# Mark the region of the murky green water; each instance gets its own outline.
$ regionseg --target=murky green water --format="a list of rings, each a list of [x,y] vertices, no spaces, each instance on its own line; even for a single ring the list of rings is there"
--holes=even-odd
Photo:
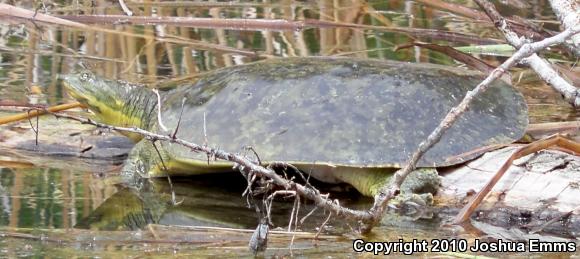
[[[420,40],[458,46],[487,43],[493,38],[502,39],[490,25],[469,22],[466,18],[409,1],[317,1],[295,2],[285,0],[270,2],[201,3],[173,2],[128,4],[136,15],[185,16],[195,17],[302,20],[307,19],[357,24],[433,29],[468,34],[468,40],[439,39],[428,33],[403,33],[386,30],[356,29],[341,27],[308,27],[295,30],[253,30],[214,28],[199,28],[172,26],[128,25],[121,21],[110,24],[93,24],[94,31],[35,23],[0,17],[4,22],[0,27],[0,103],[3,114],[22,110],[22,106],[45,104],[52,105],[69,100],[55,76],[86,66],[103,76],[139,82],[152,83],[270,57],[307,56],[346,56],[458,65],[451,58],[436,52],[416,47],[395,51],[393,47],[408,43],[414,37]],[[190,226],[208,226],[253,229],[257,223],[256,211],[247,207],[248,201],[240,196],[245,187],[238,177],[219,177],[212,179],[176,179],[171,189],[165,180],[156,181],[146,192],[138,192],[114,184],[122,157],[97,163],[89,159],[74,158],[74,148],[58,158],[45,156],[28,142],[29,151],[10,150],[5,141],[21,134],[32,140],[27,123],[3,126],[0,147],[0,230],[9,233],[29,233],[27,237],[13,235],[0,241],[0,256],[45,255],[59,257],[74,255],[109,257],[113,256],[152,255],[212,256],[225,249],[227,254],[248,256],[246,246],[249,233],[230,243],[216,241],[180,243],[175,240],[186,240],[189,234],[174,229],[158,231],[174,243],[147,242],[133,243],[130,235],[154,235],[154,231],[143,228],[149,223]],[[554,92],[533,76],[524,76],[515,83],[525,94],[531,109],[531,122],[562,121],[578,120],[580,113],[575,111]],[[444,218],[417,222],[397,221],[376,229],[372,238],[376,240],[391,240],[419,238],[456,237],[471,240],[478,234],[440,226]],[[288,251],[289,238],[272,245],[269,255],[341,255],[352,252],[352,235],[339,240],[322,238],[319,245],[309,240],[297,241],[294,252]],[[45,3],[49,14],[123,14],[117,3],[101,1],[61,1],[57,3]],[[102,133],[72,125],[67,132],[66,122],[61,122],[62,130],[46,130],[49,139],[68,140],[80,151],[87,147],[81,136],[97,136]],[[505,13],[515,13],[531,19],[553,20],[546,2],[533,2],[521,6],[501,6]],[[293,202],[277,202],[272,213],[275,226],[286,229]],[[326,217],[325,211],[316,211],[300,228],[305,231],[316,232]],[[331,220],[322,234],[349,234],[351,226]],[[370,200],[344,195],[341,200],[346,205],[357,208],[370,207]],[[21,1],[16,5],[30,10],[40,2]],[[480,55],[488,62],[497,65],[503,58]],[[98,229],[118,232],[83,232],[77,229]],[[307,203],[302,206],[304,216],[314,207]],[[62,241],[42,239],[51,235]],[[99,243],[98,239],[109,237],[109,241]],[[180,205],[171,205],[172,198]],[[546,23],[548,27],[555,28],[554,24]]]

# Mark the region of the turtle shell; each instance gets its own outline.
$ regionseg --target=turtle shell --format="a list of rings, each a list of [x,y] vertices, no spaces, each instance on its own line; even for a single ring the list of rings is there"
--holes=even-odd
[[[404,63],[389,61],[334,58],[286,58],[275,59],[220,69],[206,74],[191,82],[164,93],[162,99],[162,120],[166,127],[174,129],[183,110],[178,137],[197,143],[205,143],[232,152],[240,151],[250,145],[263,161],[282,161],[304,164],[322,164],[358,167],[397,167],[405,163],[423,140],[435,129],[447,112],[485,77],[480,73],[441,65]],[[495,82],[491,88],[475,100],[470,108],[443,136],[440,142],[427,152],[417,165],[421,167],[447,166],[463,162],[480,154],[469,151],[489,145],[510,143],[522,137],[528,123],[527,106],[521,94],[511,86],[502,82]],[[179,146],[169,144],[165,148],[174,156],[207,160],[206,154],[193,154]]]

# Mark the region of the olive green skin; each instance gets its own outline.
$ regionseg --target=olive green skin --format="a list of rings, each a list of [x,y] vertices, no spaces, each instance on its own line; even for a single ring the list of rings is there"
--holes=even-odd
[[[151,90],[126,83],[107,80],[83,73],[64,76],[65,86],[75,97],[93,110],[98,110],[105,121],[115,125],[134,126],[157,132],[170,133],[181,123],[176,137],[200,144],[204,143],[232,152],[242,152],[248,145],[254,149],[262,162],[283,161],[294,164],[304,171],[312,171],[314,177],[330,182],[342,181],[351,183],[366,195],[374,194],[394,167],[404,164],[422,141],[435,129],[447,112],[485,77],[480,73],[439,65],[405,63],[389,61],[336,58],[287,58],[269,60],[215,70],[160,94],[160,118],[167,131],[161,129],[157,116],[157,97]],[[481,154],[472,150],[489,145],[510,143],[522,137],[528,124],[527,107],[521,94],[511,86],[502,82],[495,82],[490,89],[475,99],[470,108],[419,161],[418,167],[436,167],[453,165],[472,159]],[[131,157],[126,163],[124,171],[158,176],[160,171],[181,174],[194,174],[231,170],[231,164],[220,162],[209,162],[206,154],[195,153],[177,144],[159,143],[157,153],[149,141],[141,141],[132,152]],[[92,104],[88,99],[97,99],[97,104]],[[92,90],[86,95],[81,94],[88,88]]]

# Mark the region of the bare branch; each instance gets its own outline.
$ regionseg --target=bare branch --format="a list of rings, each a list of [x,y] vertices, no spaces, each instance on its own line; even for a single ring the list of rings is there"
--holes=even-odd
[[[534,53],[524,60],[523,63],[529,64],[532,69],[545,81],[551,85],[556,91],[562,94],[565,100],[575,107],[580,107],[580,90],[579,90],[568,82],[559,76],[557,72],[550,66],[548,62]],[[517,48],[522,48],[527,41],[524,37],[521,37],[514,32],[504,17],[501,16],[492,3],[486,0],[474,0],[488,15],[494,22],[495,26],[503,33],[509,44]],[[551,38],[560,38],[551,42],[547,42],[544,48],[554,44],[563,43],[567,39],[577,34],[580,30],[580,23],[577,22],[574,27],[568,28],[563,32]],[[566,36],[565,31],[569,33],[570,34]],[[561,40],[563,36],[565,40]],[[537,43],[547,41],[544,40]]]
[[[573,28],[574,27],[580,25],[580,3],[576,0],[550,0],[551,7],[565,29]],[[580,34],[571,37],[573,44],[573,49],[576,55],[580,57]]]
[[[172,138],[176,138],[176,136],[178,132],[181,122],[184,108],[185,102],[187,99],[185,96],[182,100],[181,108],[179,116],[177,123],[177,124],[174,131],[172,135]]]

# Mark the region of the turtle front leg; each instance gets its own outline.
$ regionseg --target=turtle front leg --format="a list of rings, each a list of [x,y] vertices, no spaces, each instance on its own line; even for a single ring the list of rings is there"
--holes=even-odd
[[[441,186],[441,180],[436,169],[434,168],[420,168],[410,173],[401,186],[401,194],[391,201],[388,205],[395,207],[400,215],[410,217],[416,220],[420,218],[432,218],[433,214],[430,206],[433,205],[433,196]]]
[[[159,143],[155,144],[148,140],[144,139],[139,141],[130,152],[121,170],[121,175],[123,182],[131,186],[137,187],[142,186],[144,178],[145,180],[152,176],[158,176],[164,165],[168,161],[166,153]]]

